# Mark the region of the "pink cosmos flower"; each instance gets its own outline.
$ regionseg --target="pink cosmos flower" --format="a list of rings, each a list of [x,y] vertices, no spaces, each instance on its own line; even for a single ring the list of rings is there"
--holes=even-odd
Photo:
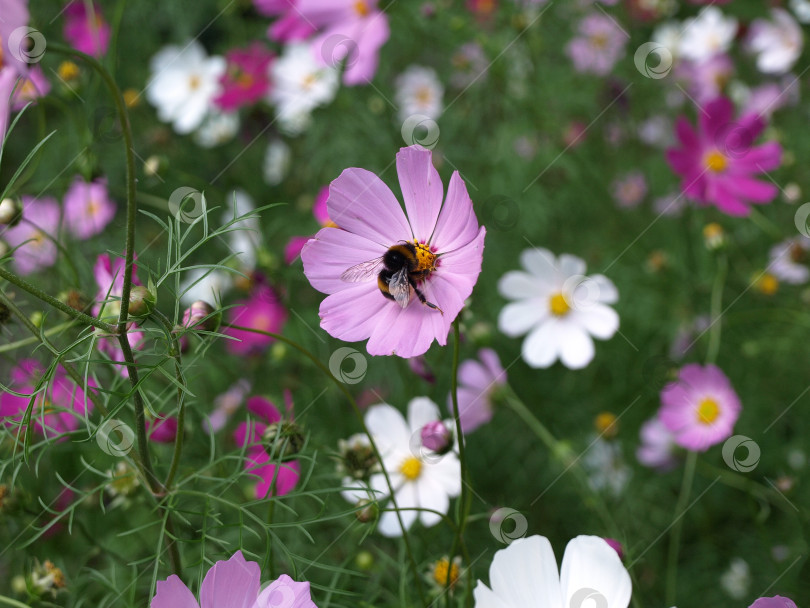
[[[28,24],[29,19],[28,0],[0,0],[0,14],[2,18],[0,22],[0,68],[11,67],[18,75],[24,75],[28,69],[28,64],[20,59],[21,56],[17,49],[11,49],[8,44],[10,37],[15,30]]]
[[[101,57],[107,52],[111,34],[111,28],[104,18],[100,8],[97,4],[92,3],[92,11],[88,11],[84,1],[71,1],[65,11],[64,36],[71,46],[82,52],[95,57]]]
[[[722,95],[725,86],[734,74],[734,63],[726,53],[716,53],[709,58],[699,62],[684,60],[678,63],[676,67],[677,78],[685,81],[690,94],[699,104],[704,104]]]
[[[359,168],[347,168],[331,185],[327,204],[329,216],[341,228],[323,228],[301,251],[305,274],[314,288],[329,295],[320,305],[321,326],[334,337],[349,342],[368,339],[367,350],[372,355],[397,355],[407,358],[425,353],[434,340],[445,346],[451,325],[471,293],[481,269],[485,231],[478,223],[463,181],[456,170],[451,177],[445,202],[441,179],[432,164],[432,152],[416,146],[401,149],[397,156],[397,169],[407,214],[402,209],[390,189],[373,173]],[[377,273],[383,269],[382,257],[391,247],[403,243],[413,244],[425,263],[434,267],[417,285],[427,302],[433,303],[439,310],[422,304],[412,288],[403,294],[409,299],[397,302],[384,296],[379,287]],[[353,282],[341,278],[348,270],[373,260],[381,261],[364,276]]]
[[[614,199],[620,208],[633,208],[642,203],[647,193],[648,188],[646,180],[643,173],[639,171],[632,171],[617,178],[613,183],[611,188]]]
[[[255,486],[255,494],[258,499],[265,498],[269,495],[284,495],[290,492],[297,484],[300,474],[300,464],[296,461],[288,461],[277,465],[269,462],[270,458],[263,444],[263,435],[268,426],[281,421],[281,416],[277,408],[266,398],[255,396],[248,399],[247,408],[249,412],[265,421],[259,422],[240,423],[234,433],[234,438],[237,444],[243,447],[247,446],[245,469],[262,480]]]
[[[759,598],[748,608],[797,608],[795,603],[789,598],[777,595],[777,596]]]
[[[159,417],[152,420],[146,420],[146,426],[147,436],[149,440],[159,443],[170,443],[175,440],[178,430],[178,418],[173,416],[171,417]]]
[[[93,409],[92,402],[85,395],[85,391],[71,380],[60,365],[47,385],[47,390],[36,395],[31,417],[36,431],[46,436],[60,435],[77,429],[81,420]],[[0,417],[7,427],[15,426],[22,420],[30,402],[30,397],[37,389],[37,384],[46,371],[36,360],[24,359],[12,371],[11,389],[26,396],[18,396],[5,391],[0,397]],[[98,386],[90,378],[87,383],[92,389]]]
[[[209,435],[220,430],[226,425],[228,420],[235,411],[241,406],[251,389],[251,384],[244,378],[238,381],[225,392],[214,399],[214,409],[212,413],[203,423],[203,427]]]
[[[219,78],[222,91],[213,101],[222,110],[228,112],[235,111],[242,107],[255,103],[264,97],[270,90],[269,65],[275,56],[261,42],[255,42],[245,49],[234,49],[226,53],[227,66],[225,73]]]
[[[260,284],[254,288],[249,298],[240,302],[228,310],[228,321],[232,324],[272,333],[279,333],[282,329],[287,318],[286,310],[279,300],[274,291],[269,286]],[[226,347],[230,353],[238,355],[254,355],[263,353],[273,342],[274,338],[257,333],[229,328],[225,328],[223,333],[237,340],[226,340]]]
[[[478,352],[479,361],[473,360],[464,361],[459,367],[458,376],[458,403],[462,432],[466,435],[491,420],[493,413],[492,393],[507,382],[507,377],[496,352],[492,349],[484,348]],[[453,413],[452,395],[448,395],[448,410]]]
[[[247,562],[239,550],[230,559],[217,561],[207,572],[200,589],[200,603],[177,575],[171,575],[166,580],[157,582],[156,593],[150,604],[150,608],[231,608],[317,608],[310,596],[310,584],[306,582],[295,582],[285,573],[261,591],[261,570],[257,562]]]
[[[319,192],[314,201],[312,211],[315,218],[322,227],[337,227],[334,223],[330,221],[327,208],[327,202],[329,195],[329,187],[325,186]],[[287,264],[291,264],[300,254],[303,247],[312,236],[305,237],[292,237],[285,247],[284,257]]]
[[[643,423],[640,433],[641,443],[636,452],[637,459],[643,465],[661,472],[665,472],[674,468],[679,463],[675,453],[676,445],[673,434],[657,416]]]
[[[15,89],[12,104],[12,111],[20,111],[26,104],[46,95],[50,92],[51,87],[42,70],[39,66],[34,66],[28,70],[27,74],[23,77]]]
[[[73,182],[66,193],[63,202],[66,228],[77,239],[84,240],[96,235],[102,233],[115,216],[116,212],[116,204],[109,199],[106,180],[102,178],[88,184],[81,176],[76,176]]]
[[[578,24],[578,36],[571,40],[566,47],[566,53],[572,61],[576,70],[583,73],[590,73],[602,76],[609,74],[615,64],[624,54],[627,37],[613,19],[603,14],[593,13],[584,17]]]
[[[306,39],[316,32],[316,27],[310,22],[302,18],[300,13],[296,11],[297,0],[254,0],[254,5],[259,13],[266,16],[282,16],[268,28],[267,34],[270,39],[280,42],[288,42]]]
[[[4,67],[0,69],[0,149],[2,148],[8,126],[10,120],[11,102],[11,98],[14,91],[18,76],[15,70],[10,67]]]
[[[710,447],[725,440],[730,437],[741,409],[740,401],[728,379],[719,368],[713,365],[702,366],[695,364],[685,365],[680,371],[678,380],[665,386],[661,393],[662,406],[659,412],[659,417],[668,430],[673,433],[675,443],[689,450],[696,451],[705,451]]]
[[[27,275],[51,266],[56,262],[58,255],[57,239],[60,220],[60,204],[54,199],[49,197],[40,199],[29,196],[22,196],[23,218],[19,224],[2,232],[2,237],[10,247],[17,248],[12,255],[15,267],[18,273],[22,275]]]
[[[680,146],[668,149],[666,155],[669,165],[681,178],[681,188],[686,195],[701,204],[714,204],[724,213],[734,216],[747,216],[750,211],[750,204],[759,204],[771,202],[779,194],[776,185],[752,178],[757,174],[775,169],[780,165],[782,149],[778,142],[769,142],[755,147],[753,143],[766,125],[761,117],[751,114],[744,115],[735,122],[733,118],[733,105],[727,98],[721,97],[705,105],[699,114],[697,129],[693,129],[684,116],[679,117],[675,127]]]

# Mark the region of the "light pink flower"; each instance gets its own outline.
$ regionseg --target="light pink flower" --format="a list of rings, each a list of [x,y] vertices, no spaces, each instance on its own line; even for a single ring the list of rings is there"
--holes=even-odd
[[[18,75],[12,67],[0,67],[0,148],[2,148],[8,126],[10,124],[11,98],[14,91]]]
[[[106,179],[101,179],[88,183],[80,176],[76,176],[73,182],[66,193],[63,202],[66,229],[76,238],[83,240],[102,233],[115,216],[116,212],[116,204],[110,200],[108,193]]]
[[[255,497],[261,499],[271,495],[284,495],[290,492],[297,484],[300,474],[300,464],[296,460],[283,462],[278,465],[269,462],[270,458],[263,444],[263,434],[269,425],[280,422],[281,416],[277,408],[266,398],[255,396],[248,399],[247,404],[247,410],[265,422],[258,422],[240,423],[234,433],[234,438],[237,444],[242,447],[247,446],[245,469],[262,480],[255,487]]]
[[[251,388],[250,382],[243,378],[238,381],[233,385],[224,393],[217,396],[214,400],[214,409],[211,415],[203,422],[203,426],[207,433],[211,434],[220,430],[226,425],[229,419],[238,409],[244,401]]]
[[[27,104],[34,101],[48,94],[51,88],[49,81],[46,78],[41,68],[37,65],[30,68],[27,73],[18,84],[14,93],[12,106],[12,110],[17,111],[23,108]]]
[[[445,201],[441,179],[432,164],[431,152],[416,146],[401,149],[397,156],[397,169],[407,214],[402,209],[390,189],[372,172],[356,168],[346,169],[330,186],[330,195],[327,203],[329,216],[340,228],[323,228],[303,249],[304,272],[314,288],[329,295],[320,305],[321,326],[335,338],[350,342],[368,339],[367,350],[372,355],[397,355],[407,358],[425,353],[434,340],[445,346],[451,324],[472,292],[481,268],[485,229],[479,225],[463,181],[457,171],[451,176]],[[341,278],[348,269],[372,260],[380,260],[390,247],[403,242],[414,243],[426,258],[435,256],[434,269],[417,285],[425,298],[443,312],[422,304],[411,289],[410,299],[403,305],[385,297],[379,288],[376,272],[355,283]]]
[[[768,269],[776,278],[785,283],[796,285],[803,284],[810,280],[810,269],[807,264],[810,260],[810,238],[801,235],[783,241],[771,248]]]
[[[462,433],[467,434],[491,420],[493,413],[492,393],[507,382],[507,377],[496,352],[491,349],[485,348],[478,352],[479,360],[466,360],[459,366],[458,377],[458,402]],[[452,395],[448,395],[448,410],[453,413]]]
[[[261,570],[257,562],[247,562],[239,550],[230,559],[217,561],[207,572],[200,589],[200,603],[196,600],[193,594],[177,575],[171,575],[166,580],[157,582],[156,593],[150,604],[150,608],[231,608],[271,608],[275,607],[296,608],[317,608],[310,596],[310,584],[306,582],[295,582],[285,573],[261,591]]]
[[[640,433],[641,443],[636,452],[637,459],[644,466],[663,472],[673,469],[679,463],[675,453],[676,446],[673,433],[663,424],[659,418],[655,417],[643,423]]]
[[[232,324],[272,333],[280,333],[287,318],[287,312],[272,289],[266,285],[258,285],[253,290],[249,298],[240,302],[228,310],[228,321]],[[275,338],[257,333],[229,328],[225,328],[223,334],[237,339],[226,341],[226,347],[230,353],[238,355],[254,355],[262,353],[274,342]]]
[[[146,420],[146,426],[147,436],[149,440],[159,443],[170,443],[175,440],[178,430],[178,421],[177,417],[172,416],[170,417],[159,417],[152,420]]]
[[[63,368],[58,366],[48,384],[46,391],[38,393],[35,399],[31,417],[35,429],[46,437],[60,435],[77,429],[81,421],[93,408],[92,402],[85,396],[85,392],[70,379]],[[24,359],[12,371],[11,387],[13,391],[28,396],[19,396],[4,391],[0,398],[0,418],[9,427],[14,426],[22,420],[30,402],[30,397],[37,389],[37,383],[45,375],[45,370],[36,360]],[[98,387],[90,378],[87,385],[92,388]]]
[[[337,227],[334,223],[330,221],[327,208],[327,202],[329,195],[329,187],[325,186],[319,192],[314,200],[312,212],[314,217],[321,227]],[[284,255],[286,264],[290,264],[297,259],[306,243],[312,236],[304,237],[292,237],[286,246]]]
[[[686,82],[690,95],[700,104],[705,104],[721,95],[726,85],[734,73],[734,63],[726,53],[718,53],[703,61],[693,61],[683,60],[676,65],[676,76]]]
[[[713,204],[726,214],[734,216],[744,216],[750,214],[750,205],[768,203],[778,195],[778,188],[773,184],[755,179],[755,175],[775,169],[780,165],[782,150],[778,142],[769,142],[755,147],[753,143],[765,127],[765,123],[761,117],[751,114],[744,115],[735,122],[733,104],[726,98],[718,98],[704,106],[698,114],[697,130],[693,128],[683,116],[679,117],[675,127],[680,146],[668,149],[666,156],[671,169],[681,177],[681,188],[686,195],[701,204]]]
[[[261,42],[255,42],[243,49],[233,49],[226,54],[227,67],[225,73],[220,77],[221,93],[212,100],[222,110],[228,112],[235,111],[244,106],[250,105],[262,99],[269,92],[271,85],[269,74],[269,67],[274,56]]]
[[[57,239],[60,220],[60,204],[54,199],[49,197],[40,199],[29,196],[22,196],[23,218],[20,223],[2,233],[2,237],[11,248],[19,247],[12,254],[15,267],[19,274],[27,275],[51,266],[56,262],[58,255]]]
[[[566,53],[572,61],[575,69],[579,72],[596,74],[602,76],[609,74],[615,64],[624,55],[624,51],[628,38],[614,20],[606,15],[597,13],[593,13],[584,17],[578,24],[578,36],[571,40],[566,47]]]
[[[0,14],[2,18],[0,22],[0,59],[0,69],[7,66],[14,69],[18,74],[23,75],[28,71],[28,64],[20,58],[19,49],[11,49],[8,44],[11,36],[15,30],[28,24],[29,19],[28,0],[0,0]]]
[[[631,171],[614,180],[611,187],[613,197],[620,208],[633,208],[642,203],[647,193],[648,188],[646,180],[643,173],[639,171]]]
[[[777,596],[759,598],[748,608],[797,608],[795,603],[789,598],[777,595]]]
[[[688,364],[680,370],[678,380],[665,386],[661,393],[662,406],[659,412],[659,417],[668,430],[673,433],[675,443],[689,450],[696,451],[705,451],[710,447],[725,440],[730,437],[741,409],[740,401],[728,379],[719,368],[713,365],[702,366],[695,364]]]
[[[107,51],[111,35],[111,28],[104,18],[100,8],[97,4],[92,3],[92,11],[88,11],[85,1],[74,1],[69,3],[65,11],[64,37],[74,48],[82,52],[95,57],[102,57]]]
[[[297,0],[254,0],[254,5],[259,13],[266,16],[280,16],[281,18],[274,22],[268,30],[267,34],[270,39],[280,42],[288,42],[306,39],[316,32],[316,27],[310,22],[304,19],[296,9]]]

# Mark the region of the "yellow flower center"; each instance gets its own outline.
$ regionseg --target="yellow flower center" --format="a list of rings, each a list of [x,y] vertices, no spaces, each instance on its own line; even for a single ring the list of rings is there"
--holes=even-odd
[[[723,154],[716,150],[707,153],[704,159],[704,163],[707,169],[715,173],[723,172],[727,167],[728,163],[727,159]]]
[[[433,577],[436,583],[444,587],[448,582],[448,570],[450,578],[449,584],[452,589],[459,578],[459,568],[458,564],[454,563],[451,565],[448,559],[444,558],[436,562],[433,571]]]
[[[552,295],[550,299],[550,305],[551,311],[554,316],[561,317],[566,315],[570,311],[571,307],[563,294],[559,292]]]
[[[431,88],[426,86],[423,86],[416,90],[415,97],[417,102],[423,105],[427,105],[432,102],[433,96],[433,92]]]
[[[599,433],[609,438],[615,437],[617,435],[618,431],[617,417],[611,412],[603,412],[598,414],[595,420],[595,427]]]
[[[194,74],[189,77],[188,85],[190,90],[194,91],[198,89],[201,85],[201,79],[198,75]]]
[[[63,61],[58,68],[58,74],[61,79],[68,82],[78,77],[80,73],[79,67],[74,62],[70,61]]]
[[[354,9],[357,14],[361,17],[366,17],[370,12],[368,5],[364,0],[357,0],[354,4]]]
[[[591,36],[592,45],[598,49],[603,49],[607,47],[608,37],[604,34],[598,34]]]
[[[139,102],[140,96],[137,90],[130,88],[123,91],[123,98],[125,103],[128,108],[133,108],[137,106]]]
[[[705,398],[698,403],[697,412],[697,418],[699,423],[706,425],[712,424],[718,417],[720,413],[720,408],[717,402],[711,398]]]
[[[766,272],[759,279],[756,285],[759,291],[765,295],[773,295],[778,291],[779,285],[778,279],[773,275]]]
[[[432,252],[429,245],[414,240],[417,260],[418,264],[417,265],[416,272],[426,271],[431,272],[435,269],[435,263],[437,256],[436,254]]]
[[[311,73],[304,76],[302,83],[302,88],[307,91],[312,88],[312,87],[317,81],[317,77]]]
[[[410,481],[416,480],[421,475],[422,463],[418,458],[411,456],[404,461],[400,467],[400,471],[405,478]]]

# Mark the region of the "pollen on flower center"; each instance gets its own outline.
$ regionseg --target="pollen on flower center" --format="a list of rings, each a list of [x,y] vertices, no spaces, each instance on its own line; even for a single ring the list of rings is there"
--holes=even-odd
[[[189,88],[193,91],[197,90],[201,84],[201,79],[198,75],[194,74],[189,77],[188,84]]]
[[[429,88],[431,87],[423,86],[419,87],[415,93],[416,100],[421,104],[427,105],[431,103],[433,98],[433,91]]]
[[[410,456],[400,465],[400,471],[405,478],[410,481],[416,480],[421,475],[422,463],[417,457]]]
[[[354,4],[354,10],[359,16],[364,17],[368,15],[370,11],[367,3],[363,0],[357,0]]]
[[[416,271],[431,271],[435,270],[435,263],[437,258],[436,254],[432,252],[429,246],[423,243],[419,243],[416,239],[414,242],[418,265]]]
[[[433,571],[433,577],[437,584],[444,586],[448,583],[448,570],[450,578],[449,583],[450,587],[453,587],[459,578],[459,567],[457,563],[450,564],[448,559],[444,558],[436,562]]]
[[[563,294],[559,292],[552,295],[550,299],[550,306],[552,314],[559,317],[565,316],[569,312],[571,307]]]
[[[697,418],[699,423],[706,425],[713,423],[718,417],[720,413],[720,408],[717,402],[711,398],[704,398],[699,403],[697,409]]]
[[[723,154],[716,150],[707,153],[704,159],[704,163],[707,169],[715,173],[723,172],[727,167],[728,163],[727,159]]]

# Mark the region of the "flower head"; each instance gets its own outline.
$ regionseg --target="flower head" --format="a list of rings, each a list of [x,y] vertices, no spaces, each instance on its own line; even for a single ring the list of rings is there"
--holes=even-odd
[[[76,49],[91,56],[102,57],[107,51],[111,35],[111,28],[104,18],[100,7],[94,3],[90,4],[90,10],[88,10],[86,2],[70,2],[65,9],[64,37]]]
[[[177,575],[172,575],[163,581],[158,581],[155,596],[151,599],[150,608],[234,608],[271,608],[277,606],[283,606],[293,608],[317,608],[310,597],[310,584],[306,582],[295,582],[285,573],[262,590],[261,585],[261,570],[258,563],[245,561],[241,551],[237,551],[230,559],[217,561],[207,572],[200,589],[200,603]]]
[[[748,45],[757,55],[757,66],[760,71],[771,74],[779,74],[784,73],[791,69],[801,54],[803,46],[803,33],[801,28],[789,12],[781,8],[774,7],[770,10],[772,20],[756,19],[752,22],[748,34]]]
[[[703,61],[718,53],[727,52],[737,32],[737,20],[731,17],[726,18],[720,9],[712,5],[701,10],[698,16],[686,20],[682,26],[678,50],[680,55],[684,58],[695,61]]]
[[[759,598],[748,608],[797,608],[795,603],[789,598],[777,595],[777,596]]]
[[[269,65],[275,56],[261,43],[255,42],[244,49],[234,49],[228,52],[225,57],[227,64],[226,70],[219,79],[222,91],[213,101],[221,109],[228,112],[232,112],[240,108],[257,102],[267,94],[271,85],[269,74]]]
[[[528,606],[578,606],[590,603],[618,608],[627,608],[631,597],[632,582],[615,549],[599,536],[579,536],[571,540],[566,547],[559,573],[553,551],[547,538],[535,535],[517,539],[504,549],[497,551],[490,567],[490,588],[480,581],[474,590],[475,608],[524,608]]]
[[[286,310],[277,297],[274,291],[269,286],[260,284],[254,288],[249,298],[238,303],[228,310],[228,321],[232,324],[271,333],[278,333],[282,328],[287,318]],[[249,331],[230,328],[226,328],[223,333],[236,340],[227,340],[226,347],[230,353],[240,355],[252,355],[259,354],[268,348],[275,339],[266,335]]]
[[[674,435],[658,417],[654,417],[644,423],[640,431],[641,445],[637,448],[636,456],[641,465],[663,472],[673,469],[678,464],[678,459],[675,453],[676,446]]]
[[[68,190],[63,201],[66,228],[77,238],[84,240],[101,233],[115,216],[116,212],[116,204],[109,199],[106,180],[102,179],[87,183],[82,178],[77,176]]]
[[[498,288],[501,295],[514,301],[503,308],[499,316],[499,329],[507,335],[513,337],[529,333],[522,346],[522,356],[531,367],[548,368],[559,358],[564,365],[572,369],[584,368],[594,358],[593,338],[608,339],[618,330],[619,317],[609,305],[618,301],[618,292],[614,284],[603,275],[583,276],[586,269],[584,260],[564,253],[557,258],[546,249],[530,249],[521,253],[521,264],[526,271],[510,271],[500,279]]]
[[[602,76],[609,74],[615,64],[624,54],[624,50],[627,40],[627,35],[613,19],[605,14],[593,13],[583,18],[578,25],[578,36],[569,42],[566,48],[566,53],[571,59],[577,72],[590,73]]]
[[[33,102],[49,93],[51,87],[42,70],[39,66],[30,67],[26,74],[22,76],[14,92],[12,106],[12,110],[16,111],[20,110],[29,103]]]
[[[443,109],[443,100],[444,88],[433,68],[416,65],[412,65],[396,78],[396,87],[395,100],[400,109],[399,116],[402,121],[414,115],[422,115],[435,120],[441,116]]]
[[[496,352],[488,347],[478,351],[478,360],[467,360],[461,363],[458,372],[458,403],[462,432],[466,434],[472,432],[480,426],[490,421],[493,415],[493,405],[492,398],[495,391],[506,383],[507,377]],[[448,395],[448,410],[453,412],[452,395]]]
[[[613,198],[620,207],[625,208],[632,208],[637,206],[643,201],[648,189],[647,183],[643,173],[639,171],[633,171],[619,177],[613,182],[612,187]]]
[[[400,150],[397,156],[397,169],[405,203],[405,214],[389,188],[372,172],[355,168],[346,169],[330,186],[327,215],[341,228],[324,228],[301,250],[305,274],[315,289],[330,295],[320,305],[321,326],[334,337],[348,342],[368,339],[367,350],[372,355],[397,355],[408,358],[425,353],[434,340],[444,346],[451,325],[471,293],[480,272],[485,229],[479,226],[463,181],[457,171],[452,174],[445,199],[441,180],[431,161],[431,151],[414,146]],[[417,276],[403,269],[395,273],[384,265],[384,257],[393,246],[410,249]],[[380,289],[380,280],[385,281],[389,298]],[[400,282],[392,286],[396,273]]]
[[[27,275],[51,266],[56,262],[58,255],[57,240],[61,211],[59,203],[51,198],[36,198],[29,196],[22,196],[22,221],[15,226],[6,230],[3,234],[3,238],[10,247],[19,247],[13,254],[13,259],[16,270],[23,275]]]
[[[741,405],[738,397],[725,374],[714,365],[701,366],[696,364],[683,366],[679,373],[678,380],[666,385],[661,393],[662,406],[659,413],[659,417],[668,430],[673,433],[675,443],[689,450],[696,451],[704,451],[730,437],[741,409]]]
[[[29,66],[23,59],[17,48],[10,48],[9,43],[12,37],[12,33],[19,28],[27,25],[29,20],[28,0],[0,0],[0,13],[4,16],[0,20],[0,70],[9,66],[15,74],[24,75],[27,71]]]
[[[752,145],[765,126],[762,117],[751,114],[743,115],[736,123],[733,119],[733,104],[726,98],[718,98],[705,105],[699,115],[697,129],[693,129],[684,116],[679,118],[675,127],[680,146],[667,150],[667,160],[670,166],[681,178],[681,188],[686,195],[702,204],[714,204],[725,213],[736,216],[746,216],[751,211],[749,205],[767,203],[773,200],[778,193],[778,188],[773,184],[754,179],[754,175],[775,169],[781,162],[782,147],[776,142],[770,142],[757,146]]]
[[[810,261],[810,238],[803,235],[787,239],[774,246],[770,251],[770,263],[768,267],[773,275],[780,281],[790,284],[803,284],[810,280],[810,269],[808,265]]]

